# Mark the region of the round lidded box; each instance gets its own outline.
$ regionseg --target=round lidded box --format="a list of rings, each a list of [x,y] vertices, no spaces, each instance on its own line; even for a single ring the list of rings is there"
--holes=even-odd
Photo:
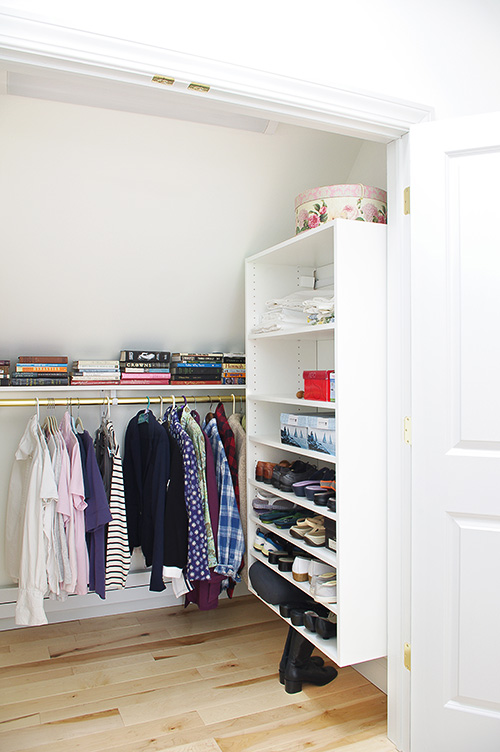
[[[296,234],[311,229],[318,227],[328,221],[339,218],[386,224],[387,220],[387,194],[384,190],[371,186],[366,186],[362,184],[341,184],[310,189],[298,195],[295,200]]]

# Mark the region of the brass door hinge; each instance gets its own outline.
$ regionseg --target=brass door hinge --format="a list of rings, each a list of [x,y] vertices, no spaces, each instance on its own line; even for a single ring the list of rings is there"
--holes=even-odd
[[[409,216],[410,212],[410,187],[406,187],[404,190],[404,214]]]
[[[408,445],[412,445],[412,423],[411,416],[405,416],[404,421],[404,442]]]
[[[409,671],[411,671],[411,646],[409,643],[405,643],[404,646],[404,667]]]

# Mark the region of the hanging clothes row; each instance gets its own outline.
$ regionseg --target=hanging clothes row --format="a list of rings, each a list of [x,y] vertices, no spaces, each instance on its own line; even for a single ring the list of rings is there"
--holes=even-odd
[[[53,415],[49,415],[41,427],[38,414],[31,417],[17,448],[9,486],[6,523],[6,556],[8,573],[18,584],[15,624],[32,626],[47,623],[43,602],[45,597],[63,600],[70,594],[85,595],[90,589],[104,599],[107,590],[125,587],[133,549],[141,546],[146,565],[151,568],[150,589],[163,592],[166,580],[172,581],[174,593],[206,610],[217,606],[219,594],[225,589],[229,596],[242,571],[244,540],[242,520],[246,515],[245,479],[245,434],[242,414],[233,412],[227,419],[221,401],[202,425],[199,414],[185,406],[179,410],[170,407],[159,422],[149,410],[139,412],[127,425],[123,466],[109,410],[104,413],[94,441],[79,419],[75,423],[68,410],[59,425]]]
[[[63,600],[70,594],[84,595],[90,590],[105,598],[106,587],[123,587],[130,562],[119,451],[110,420],[100,428],[105,437],[100,444],[102,468],[105,476],[106,454],[110,455],[108,493],[98,463],[93,439],[79,420],[75,423],[67,411],[58,426],[54,416],[48,416],[42,428],[37,414],[31,418],[17,448],[9,486],[6,522],[6,558],[9,575],[19,584],[15,616],[16,624],[30,626],[48,623],[43,604],[44,597]]]
[[[141,547],[147,566],[151,567],[150,590],[161,591],[165,588],[165,580],[171,580],[174,593],[206,610],[217,606],[219,594],[224,590],[231,594],[234,583],[239,581],[245,543],[239,508],[238,455],[244,467],[244,442],[240,442],[237,454],[235,437],[220,401],[213,416],[210,412],[202,425],[199,414],[185,405],[179,409],[172,407],[166,411],[160,423],[149,410],[139,412],[129,423],[126,430],[123,466],[128,529],[130,548]],[[243,431],[240,414],[233,413],[232,422]]]

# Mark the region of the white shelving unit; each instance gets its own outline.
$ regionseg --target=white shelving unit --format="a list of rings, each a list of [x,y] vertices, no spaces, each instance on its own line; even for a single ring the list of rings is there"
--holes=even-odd
[[[308,584],[294,582],[291,573],[283,573],[252,547],[256,527],[266,529],[337,568],[337,603],[330,608],[337,617],[337,637],[325,640],[302,628],[296,628],[341,667],[386,656],[386,230],[385,226],[337,219],[320,228],[302,234],[246,259],[247,381],[248,555],[249,567],[256,559],[307,593]],[[300,288],[301,279],[315,274],[318,279],[333,279],[336,323],[319,326],[302,326],[252,335],[268,300],[283,297]],[[297,460],[336,469],[337,507],[336,514],[305,499],[255,481],[256,461]],[[337,522],[337,553],[323,547],[312,547],[270,524],[261,524],[253,511],[251,501],[259,487],[303,506],[305,515],[321,514]],[[336,456],[292,447],[280,443],[280,412],[328,412],[336,416]],[[299,400],[295,393],[303,388],[303,370],[336,369],[336,403]],[[322,295],[321,289],[310,295]]]

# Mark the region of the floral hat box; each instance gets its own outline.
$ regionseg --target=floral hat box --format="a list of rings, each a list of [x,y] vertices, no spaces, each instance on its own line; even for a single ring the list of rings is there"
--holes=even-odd
[[[339,218],[386,224],[387,220],[387,192],[376,187],[359,184],[340,184],[338,185],[326,186],[310,189],[298,195],[295,200],[296,234],[318,227],[328,221]]]

